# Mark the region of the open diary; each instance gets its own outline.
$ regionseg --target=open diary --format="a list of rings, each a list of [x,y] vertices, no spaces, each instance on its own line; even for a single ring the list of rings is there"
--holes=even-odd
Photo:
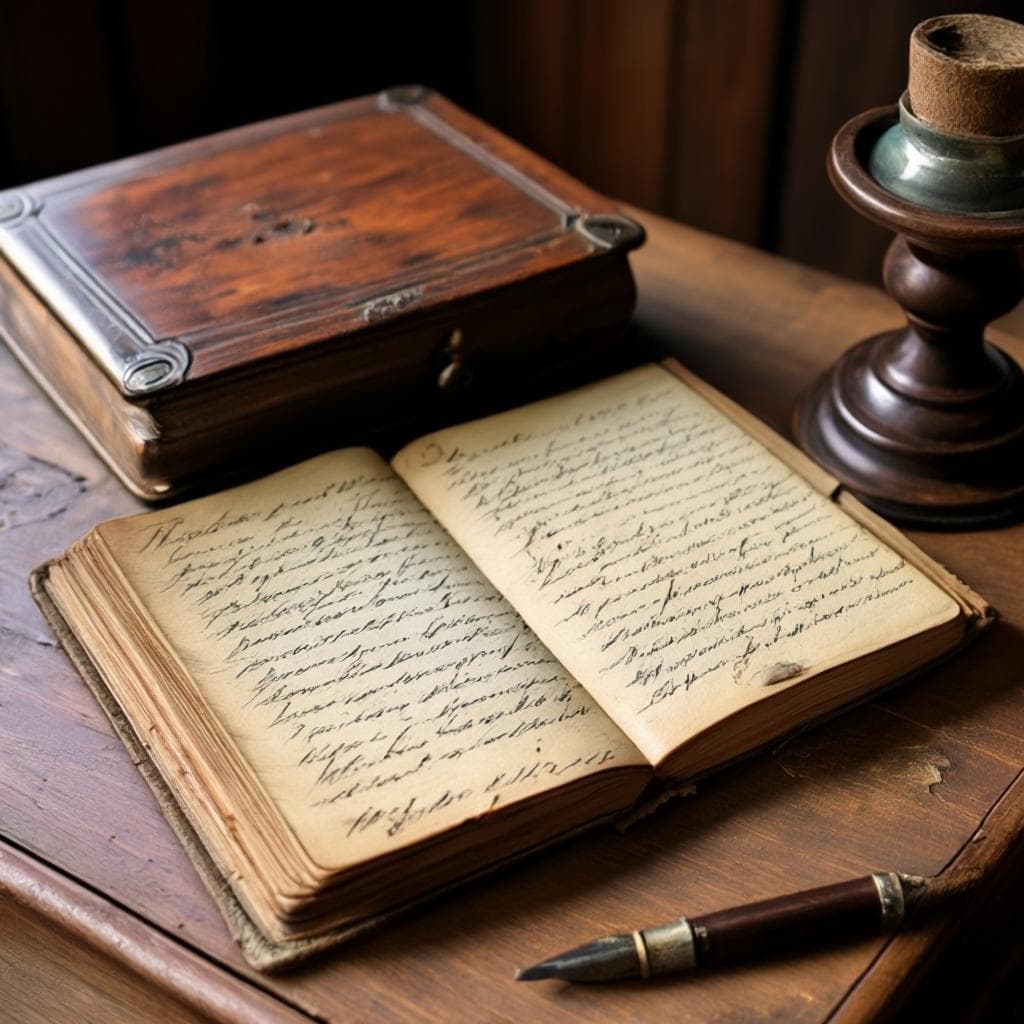
[[[36,591],[51,620],[149,773],[159,797],[237,919],[249,919],[252,961],[269,967],[359,930],[406,905],[632,807],[656,786],[692,780],[952,652],[991,620],[987,604],[761,423],[672,361],[645,366],[563,395],[418,438],[387,461],[366,447],[340,450],[243,486],[173,507],[102,523],[36,575]]]

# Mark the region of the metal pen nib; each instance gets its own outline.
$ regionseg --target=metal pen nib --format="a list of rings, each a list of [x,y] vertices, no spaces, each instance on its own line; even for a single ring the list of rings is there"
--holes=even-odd
[[[638,976],[638,964],[634,937],[630,933],[599,938],[536,964],[516,971],[514,977],[518,981],[532,981],[553,978],[578,982],[610,980]]]
[[[769,954],[801,942],[889,931],[901,925],[908,904],[918,901],[928,889],[927,879],[887,872],[688,919],[682,918],[664,925],[630,933],[602,937],[515,972],[515,981],[557,979],[574,982],[594,982],[666,974]]]

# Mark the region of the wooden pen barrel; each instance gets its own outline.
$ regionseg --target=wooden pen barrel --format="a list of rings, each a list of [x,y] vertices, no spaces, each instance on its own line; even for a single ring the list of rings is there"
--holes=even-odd
[[[902,889],[897,875],[874,875],[716,912],[690,919],[694,934],[698,965],[708,965],[770,954],[776,949],[787,948],[836,934],[875,933],[898,924],[903,915]],[[893,897],[886,901],[887,892]]]

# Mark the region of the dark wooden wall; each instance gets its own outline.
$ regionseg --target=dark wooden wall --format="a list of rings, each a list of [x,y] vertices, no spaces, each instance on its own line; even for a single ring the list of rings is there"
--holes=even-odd
[[[499,125],[602,190],[690,223],[825,268],[875,282],[888,237],[846,209],[827,184],[823,163],[831,137],[845,120],[869,107],[896,102],[905,85],[909,33],[918,21],[944,12],[980,11],[1024,21],[1024,2],[976,2],[964,0],[555,0],[489,4],[478,14],[474,49],[476,102]]]
[[[363,2],[325,5],[298,0],[268,6],[183,0],[159,4],[134,0],[0,0],[0,188],[257,119],[409,81],[427,82],[605,192],[699,226],[850,276],[875,280],[886,236],[845,210],[826,183],[823,166],[829,138],[845,119],[870,106],[895,101],[905,84],[907,36],[918,19],[953,10],[979,10],[1024,19],[1024,3],[904,0],[448,0],[428,4]]]

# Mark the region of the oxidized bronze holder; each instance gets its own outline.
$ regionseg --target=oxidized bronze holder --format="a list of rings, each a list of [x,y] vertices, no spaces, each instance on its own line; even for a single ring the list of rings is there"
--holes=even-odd
[[[1016,249],[1024,243],[1024,135],[1001,137],[956,136],[916,118],[905,96],[899,107],[871,110],[847,122],[833,141],[827,170],[835,189],[855,210],[898,233],[883,262],[885,288],[905,310],[908,326],[866,339],[847,353],[800,401],[794,415],[794,432],[801,446],[871,507],[890,518],[914,525],[960,528],[1018,519],[1024,512],[1024,376],[1015,361],[982,337],[987,323],[1011,310],[1024,295],[1024,278]]]

